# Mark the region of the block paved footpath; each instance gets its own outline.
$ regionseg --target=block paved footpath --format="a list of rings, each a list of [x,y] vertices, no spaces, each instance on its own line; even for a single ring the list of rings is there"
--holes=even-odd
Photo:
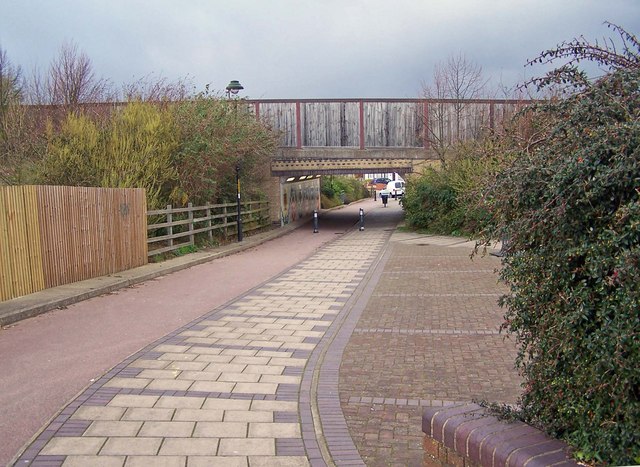
[[[342,409],[351,435],[364,461],[370,466],[423,466],[422,429],[422,413],[425,406],[441,406],[464,401],[483,400],[512,404],[518,401],[521,380],[514,368],[516,349],[514,342],[498,332],[504,314],[497,304],[497,299],[508,290],[498,284],[496,271],[500,266],[500,259],[490,255],[470,257],[475,244],[464,239],[395,232],[391,238],[383,258],[369,283],[372,289],[366,302],[361,303],[352,314],[360,316],[341,359],[339,391]]]
[[[120,363],[74,399],[23,452],[14,465],[201,466],[412,465],[417,458],[415,417],[422,406],[482,396],[496,400],[513,401],[518,382],[508,363],[514,347],[498,336],[495,300],[500,292],[492,269],[498,264],[488,257],[481,266],[468,260],[469,245],[457,246],[462,241],[392,232],[402,213],[393,202],[388,209],[370,210],[365,231],[354,230],[340,237],[288,271],[168,335]]]

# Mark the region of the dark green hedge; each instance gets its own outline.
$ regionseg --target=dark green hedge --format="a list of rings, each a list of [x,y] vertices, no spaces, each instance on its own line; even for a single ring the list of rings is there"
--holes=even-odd
[[[405,212],[405,220],[410,227],[420,229],[439,234],[454,234],[465,230],[465,209],[460,204],[458,193],[447,180],[446,173],[429,167],[419,178],[414,178],[407,188],[406,195],[402,201]]]
[[[472,147],[468,145],[460,145],[456,150],[455,157],[443,167],[425,169],[421,175],[410,179],[402,202],[405,212],[405,219],[408,226],[435,234],[471,236],[482,228],[488,215],[487,211],[477,199],[480,181],[489,170],[488,158],[479,159],[478,152],[482,147],[480,143]]]
[[[369,196],[369,193],[363,184],[362,180],[351,177],[329,175],[321,177],[321,194],[323,195],[322,204],[323,209],[329,208],[344,204],[348,204],[352,202]]]
[[[518,338],[521,348],[518,363],[527,384],[521,400],[525,420],[569,441],[575,447],[579,458],[619,465],[640,463],[640,71],[636,68],[616,70],[573,97],[540,105],[536,112],[539,118],[552,121],[551,135],[532,150],[522,152],[513,165],[502,173],[491,193],[493,213],[500,218],[501,229],[492,233],[494,237],[502,233],[509,237],[508,247],[501,276],[511,286],[511,293],[502,300],[506,310],[504,327]]]

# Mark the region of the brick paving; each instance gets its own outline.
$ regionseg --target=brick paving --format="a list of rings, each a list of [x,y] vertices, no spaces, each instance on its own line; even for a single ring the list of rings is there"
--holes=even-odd
[[[420,466],[423,461],[421,418],[425,406],[440,406],[473,399],[512,403],[517,401],[520,379],[513,368],[515,345],[498,332],[503,313],[497,305],[497,298],[506,291],[497,282],[495,271],[499,266],[499,260],[491,256],[469,258],[474,244],[456,239],[398,232],[391,238],[377,284],[361,313],[348,345],[344,351],[340,371],[340,400],[350,433],[364,461],[370,466]]]
[[[501,291],[492,272],[498,265],[496,258],[469,260],[469,246],[457,240],[391,232],[401,213],[395,205],[381,216],[368,216],[367,230],[344,234],[292,269],[153,343],[107,372],[64,408],[21,454],[15,465],[101,465],[130,466],[145,465],[190,466],[209,465],[240,466],[418,465],[422,457],[420,424],[422,407],[475,398],[514,402],[519,382],[511,367],[514,346],[495,333],[501,317],[495,302]]]

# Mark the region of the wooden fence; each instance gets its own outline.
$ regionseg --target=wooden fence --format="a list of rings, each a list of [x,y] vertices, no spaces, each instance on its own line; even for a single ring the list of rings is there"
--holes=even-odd
[[[2,186],[0,192],[0,302],[47,288],[118,272],[145,264],[147,260],[146,227],[146,197],[143,189],[127,189],[53,186]]]
[[[520,109],[531,101],[490,99],[451,100],[447,99],[288,99],[264,99],[260,100],[246,100],[248,110],[280,132],[280,146],[285,147],[353,147],[361,149],[395,147],[413,148],[426,147],[433,141],[465,140],[477,138],[486,128],[499,129]]]
[[[196,236],[206,237],[211,243],[216,238],[228,239],[237,234],[237,203],[228,203],[193,207],[190,202],[186,208],[173,208],[170,204],[164,209],[147,211],[149,221],[147,242],[149,246],[148,256],[151,256],[194,245]],[[241,203],[242,211],[241,213],[243,232],[259,229],[270,224],[269,205],[268,201],[250,201]]]

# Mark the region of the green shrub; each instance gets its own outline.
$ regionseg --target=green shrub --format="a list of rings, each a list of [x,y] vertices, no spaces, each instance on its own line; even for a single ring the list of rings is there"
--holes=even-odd
[[[581,74],[562,72],[554,75],[579,86],[580,92],[565,99],[542,103],[534,109],[539,118],[553,123],[549,132],[534,146],[520,152],[510,167],[502,172],[488,193],[494,217],[485,239],[505,237],[509,240],[501,276],[509,285],[512,292],[501,300],[506,309],[504,328],[517,337],[520,346],[517,363],[526,381],[521,402],[523,419],[574,445],[578,458],[617,465],[640,464],[640,72],[637,41],[625,49],[627,66],[617,67],[594,83],[588,83]]]
[[[329,209],[338,206],[343,205],[342,201],[336,198],[331,198],[327,197],[324,193],[321,193],[321,207],[324,209]]]
[[[352,177],[336,176],[323,176],[321,180],[321,206],[326,209],[343,204],[348,204],[357,200],[368,197],[369,193],[361,180]]]
[[[259,194],[260,183],[269,173],[269,161],[277,146],[277,135],[250,113],[246,111],[246,107],[241,100],[226,100],[210,97],[205,93],[191,100],[178,103],[173,107],[173,114],[178,128],[179,146],[175,160],[176,169],[179,174],[179,183],[172,194],[172,200],[180,205],[190,201],[197,205],[214,202],[228,202],[234,200],[236,195],[236,166],[240,169],[243,195],[251,197]]]
[[[176,148],[175,129],[169,116],[150,104],[132,103],[117,113],[102,127],[85,116],[69,113],[60,130],[56,132],[49,126],[47,154],[38,167],[37,182],[45,184],[126,188],[146,188],[148,207],[160,207],[167,199],[168,186],[175,180],[176,172],[172,165],[172,158]]]
[[[446,175],[443,171],[432,168],[428,168],[419,178],[415,178],[412,183],[407,184],[405,197],[401,200],[406,213],[406,222],[410,227],[427,230],[431,232],[449,234],[461,226],[456,192],[448,182]]]
[[[172,251],[173,255],[176,256],[182,256],[187,254],[194,253],[198,251],[198,246],[194,245],[184,245],[177,249]]]
[[[27,108],[22,104],[25,88],[20,67],[13,66],[5,51],[0,47],[0,184],[24,184],[33,183],[33,163],[41,159],[45,151],[46,143],[41,131],[38,131],[37,118],[33,118],[33,112],[28,112]]]
[[[184,205],[188,202],[198,205],[235,200],[236,193],[236,166],[240,169],[242,195],[251,199],[260,196],[261,183],[269,174],[269,161],[277,145],[276,134],[247,111],[242,101],[228,101],[202,95],[193,99],[162,106],[134,101],[99,123],[82,114],[69,113],[59,130],[49,124],[47,155],[37,165],[36,183],[85,186],[120,187],[140,187],[146,189],[148,206],[155,208],[168,203]]]
[[[407,185],[406,194],[402,201],[406,214],[407,224],[413,228],[425,230],[432,233],[448,235],[473,235],[481,230],[487,217],[487,211],[480,199],[481,190],[490,172],[495,170],[499,164],[491,155],[488,141],[461,144],[456,147],[454,157],[443,167],[428,167],[420,176],[412,178]]]

